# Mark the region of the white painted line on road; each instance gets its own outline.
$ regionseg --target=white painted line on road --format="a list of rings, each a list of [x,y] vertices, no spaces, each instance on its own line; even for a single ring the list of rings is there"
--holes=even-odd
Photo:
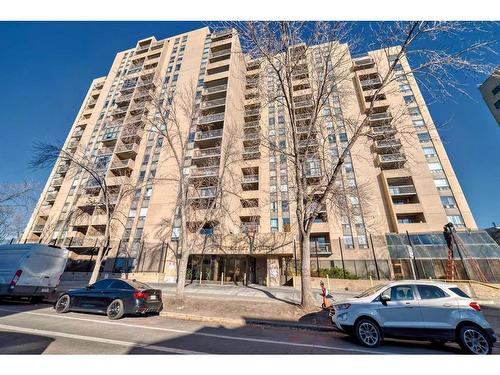
[[[155,345],[116,340],[90,336],[86,336],[66,333],[27,328],[23,327],[0,324],[0,329],[37,335],[53,337],[59,337],[85,341],[96,342],[114,345],[137,348],[142,348],[150,350],[159,351],[174,354],[209,354],[207,353],[199,352]]]
[[[153,327],[124,323],[101,320],[97,320],[85,318],[81,318],[56,314],[49,314],[26,311],[20,311],[0,308],[0,311],[6,311],[10,312],[40,316],[46,316],[56,318],[66,319],[112,325],[130,327],[134,328],[154,330],[200,336],[241,341],[254,342],[279,345],[301,347],[305,347],[317,349],[335,350],[358,353],[379,354],[391,354],[389,353],[366,349],[346,348],[314,344],[298,343],[283,341],[235,336],[197,332],[169,328]]]

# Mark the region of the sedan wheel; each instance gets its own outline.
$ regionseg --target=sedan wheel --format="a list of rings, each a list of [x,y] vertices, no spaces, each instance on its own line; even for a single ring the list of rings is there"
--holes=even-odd
[[[375,347],[380,344],[381,338],[380,331],[376,323],[372,321],[367,319],[363,319],[357,323],[356,328],[356,335],[361,344],[368,347]]]
[[[492,347],[487,337],[482,330],[472,326],[464,326],[460,331],[460,344],[463,349],[468,352],[472,354],[491,354],[492,350]]]
[[[66,295],[61,296],[57,301],[56,304],[55,309],[57,313],[65,313],[69,311],[70,303],[70,296],[66,294]]]
[[[107,309],[107,315],[109,319],[113,320],[120,319],[124,314],[123,302],[118,299],[111,302]]]

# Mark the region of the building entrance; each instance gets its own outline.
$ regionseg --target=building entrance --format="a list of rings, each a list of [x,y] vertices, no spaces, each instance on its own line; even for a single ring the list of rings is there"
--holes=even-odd
[[[189,257],[186,279],[191,281],[200,280],[201,273],[201,280],[209,282],[215,282],[233,283],[254,283],[256,279],[255,275],[256,269],[256,258],[249,256],[201,255],[193,255]]]

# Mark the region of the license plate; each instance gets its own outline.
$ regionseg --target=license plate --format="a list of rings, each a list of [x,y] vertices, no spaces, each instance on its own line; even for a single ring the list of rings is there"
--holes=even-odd
[[[42,293],[49,292],[49,288],[42,288],[41,291]]]
[[[156,300],[157,298],[157,296],[155,295],[150,295],[150,300]]]

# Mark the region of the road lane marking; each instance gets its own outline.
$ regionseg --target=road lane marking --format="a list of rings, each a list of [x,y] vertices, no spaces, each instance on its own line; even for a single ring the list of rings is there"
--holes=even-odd
[[[9,331],[19,332],[43,336],[67,338],[71,339],[102,343],[135,348],[140,348],[173,354],[209,354],[207,353],[180,349],[148,344],[117,340],[103,338],[91,336],[86,336],[66,333],[27,328],[23,327],[0,324],[0,329]]]
[[[120,326],[161,331],[191,335],[223,339],[271,344],[288,346],[314,348],[314,349],[337,350],[357,353],[380,354],[391,354],[385,352],[352,348],[346,348],[316,344],[296,343],[274,340],[225,335],[200,332],[196,332],[184,330],[169,328],[143,326],[132,324],[84,318],[52,314],[40,313],[29,311],[20,311],[0,308],[0,311],[5,311],[38,316],[45,316],[49,317],[82,321]]]

